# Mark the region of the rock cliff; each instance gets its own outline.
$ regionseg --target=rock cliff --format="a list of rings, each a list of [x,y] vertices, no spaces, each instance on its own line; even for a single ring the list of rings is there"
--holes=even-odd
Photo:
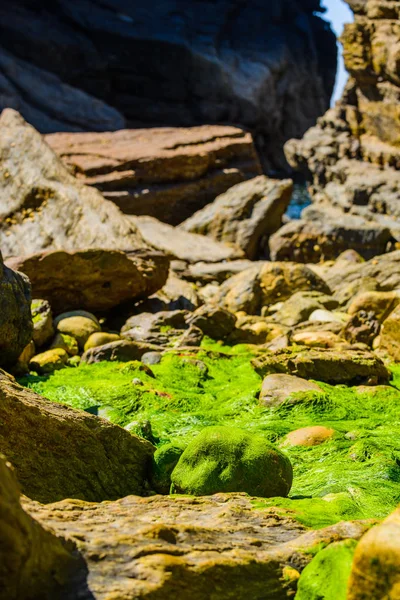
[[[345,61],[350,77],[342,99],[318,121],[317,125],[309,130],[302,140],[290,140],[285,148],[287,158],[293,167],[302,171],[312,183],[310,191],[315,205],[302,214],[307,221],[330,222],[331,228],[334,222],[351,227],[351,219],[342,220],[345,213],[361,217],[365,223],[357,222],[356,228],[388,228],[396,241],[400,241],[400,227],[398,219],[400,215],[400,118],[399,100],[400,96],[400,7],[397,2],[370,0],[364,2],[348,1],[355,14],[355,23],[346,25],[342,39]],[[375,247],[377,254],[385,249],[381,244]],[[298,231],[291,236],[292,243],[298,239]],[[361,245],[369,244],[365,238]],[[314,260],[308,255],[304,260]]]
[[[319,0],[250,0],[196,0],[192,2],[177,0],[140,0],[133,3],[128,0],[65,0],[47,1],[17,0],[10,5],[0,6],[0,108],[11,107],[19,110],[26,119],[43,132],[122,129],[125,123],[139,126],[166,125],[184,126],[207,123],[236,123],[253,131],[269,167],[279,168],[286,164],[281,147],[288,138],[301,136],[328,107],[336,70],[336,44],[328,24],[314,13],[322,10]]]

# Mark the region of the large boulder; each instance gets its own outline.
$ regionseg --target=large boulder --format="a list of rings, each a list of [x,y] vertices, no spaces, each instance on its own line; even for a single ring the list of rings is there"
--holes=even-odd
[[[4,265],[2,257],[0,252],[0,366],[5,367],[11,366],[15,363],[22,352],[32,339],[33,331],[33,326],[31,314],[31,290],[29,281],[26,276],[16,272]]]
[[[12,56],[12,65],[1,80],[0,107],[20,105],[25,117],[45,131],[103,130],[121,127],[117,111],[125,116],[128,122],[144,127],[162,125],[185,126],[212,123],[237,123],[256,133],[267,167],[279,168],[286,166],[281,148],[285,140],[302,135],[328,107],[335,77],[337,52],[335,38],[329,26],[318,14],[322,9],[320,0],[252,0],[238,5],[234,0],[203,1],[182,3],[175,0],[143,0],[133,3],[128,0],[86,0],[58,0],[56,6],[44,0],[33,2],[18,0],[0,9],[0,32],[3,46]],[[41,69],[42,73],[33,75],[29,82],[14,66],[17,58]],[[81,98],[70,89],[60,93],[60,84],[66,84],[104,102],[97,106],[86,96]],[[60,83],[49,87],[45,77],[56,73]],[[113,114],[107,104],[118,109]],[[43,88],[30,82],[38,80]]]
[[[252,360],[252,364],[257,373],[262,376],[278,373],[284,373],[307,379],[317,380],[333,384],[353,384],[365,382],[378,383],[387,383],[391,376],[381,359],[371,352],[366,350],[352,349],[295,348],[291,348],[266,353]]]
[[[72,175],[46,143],[40,134],[31,126],[14,110],[8,109],[3,111],[0,118],[0,159],[2,176],[0,180],[0,218],[2,222],[0,233],[0,243],[4,256],[22,256],[45,250],[63,249],[67,251],[82,248],[102,248],[131,250],[145,248],[146,245],[132,223],[124,216],[114,204],[105,200],[98,191],[82,184]]]
[[[349,581],[347,600],[364,600],[368,598],[387,598],[393,600],[400,598],[400,508],[399,508],[379,525],[374,527],[363,536],[356,549]]]
[[[369,522],[362,521],[344,522],[322,529],[308,531],[301,525],[282,513],[282,509],[254,507],[254,501],[242,494],[218,494],[210,497],[153,496],[148,498],[128,497],[113,503],[89,504],[78,500],[61,502],[46,506],[25,501],[25,508],[38,522],[50,528],[60,536],[72,536],[83,559],[81,571],[71,578],[72,590],[68,598],[87,600],[102,600],[106,598],[156,600],[172,600],[191,597],[198,599],[273,600],[293,597],[300,572],[320,549],[340,540],[359,539],[369,527]]]
[[[237,128],[225,126],[204,126],[189,128],[159,128],[124,130],[115,132],[66,134],[60,133],[46,136],[46,141],[83,183],[96,187],[108,199],[116,203],[124,213],[156,217],[165,222],[176,225],[235,184],[261,173],[261,168],[251,135]]]
[[[61,312],[77,308],[95,311],[106,311],[127,301],[136,302],[150,296],[163,287],[168,278],[169,262],[166,256],[158,252],[145,249],[125,252],[117,250],[95,249],[68,252],[63,250],[35,254],[27,257],[9,259],[6,263],[27,275],[30,279],[34,296],[49,301],[54,312]]]
[[[8,600],[31,600],[35,598],[40,598],[44,600],[52,600],[60,597],[61,589],[67,587],[73,568],[79,566],[79,560],[73,556],[74,545],[71,541],[67,542],[56,535],[47,528],[42,526],[23,510],[20,501],[20,491],[15,474],[10,464],[0,454],[0,584],[1,596]]]
[[[330,295],[330,289],[322,279],[313,271],[309,268],[300,264],[280,262],[260,262],[226,280],[220,287],[215,299],[221,306],[234,313],[239,311],[243,311],[249,314],[260,314],[262,307],[286,300],[294,293],[298,291],[317,291]]]
[[[262,436],[253,433],[249,434],[236,427],[206,427],[186,448],[171,475],[172,486],[171,490],[177,493],[184,493],[194,495],[210,495],[220,492],[246,492],[251,495],[264,497],[287,496],[291,487],[293,476],[292,466],[289,459]]]
[[[261,176],[233,187],[181,224],[181,228],[187,231],[208,236],[219,241],[240,247],[249,259],[255,259],[259,253],[267,247],[269,236],[280,228],[282,222],[282,218],[289,204],[292,195],[293,185],[291,180],[273,180],[263,176]]]
[[[131,217],[132,222],[147,243],[154,248],[161,251],[172,259],[177,259],[185,261],[189,263],[205,262],[210,263],[231,260],[243,257],[243,252],[239,247],[223,243],[198,234],[187,232],[164,223],[152,217],[141,216],[143,217]]]
[[[115,499],[131,494],[142,494],[153,450],[150,444],[133,436],[121,428],[97,417],[44,399],[35,393],[18,385],[12,378],[0,372],[0,450],[14,466],[24,494],[41,502],[52,502],[66,498],[78,498],[90,501],[98,501]]]

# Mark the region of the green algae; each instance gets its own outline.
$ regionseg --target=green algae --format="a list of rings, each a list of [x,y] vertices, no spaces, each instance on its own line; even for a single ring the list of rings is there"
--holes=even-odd
[[[345,600],[347,593],[347,586],[350,575],[354,553],[357,545],[356,541],[352,539],[333,543],[321,550],[305,568],[302,572],[298,584],[296,600]]]
[[[230,347],[206,340],[206,349],[196,353],[186,352],[165,354],[160,364],[151,366],[151,371],[143,369],[141,363],[102,363],[61,370],[49,376],[30,375],[20,382],[51,400],[61,402],[80,409],[96,411],[118,424],[138,433],[137,424],[150,422],[153,437],[159,447],[169,443],[185,445],[207,426],[229,426],[238,427],[248,432],[260,433],[271,442],[279,444],[286,434],[298,428],[314,425],[323,425],[335,429],[336,435],[326,443],[313,447],[293,447],[286,450],[294,469],[294,479],[290,498],[258,499],[254,501],[255,508],[266,509],[273,506],[308,526],[319,528],[344,519],[365,518],[381,518],[389,514],[400,501],[400,391],[400,365],[393,368],[393,387],[357,388],[319,383],[323,391],[300,393],[277,409],[258,406],[258,396],[262,381],[250,365],[253,356],[246,346]]]

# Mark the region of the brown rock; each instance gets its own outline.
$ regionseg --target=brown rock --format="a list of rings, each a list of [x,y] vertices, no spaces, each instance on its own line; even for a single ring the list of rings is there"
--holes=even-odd
[[[42,526],[23,510],[20,503],[20,490],[11,465],[0,455],[0,587],[2,598],[9,600],[30,600],[34,598],[40,598],[44,600],[52,600],[59,597],[62,588],[66,587],[74,569],[81,565],[77,557],[72,554],[75,548],[73,541],[66,542],[49,530],[46,526]]]
[[[54,348],[33,356],[29,362],[29,369],[41,375],[52,373],[65,367],[68,359],[68,354],[63,348]]]
[[[109,333],[103,332],[95,332],[90,335],[86,342],[84,346],[84,350],[86,351],[92,348],[95,348],[110,343],[115,342],[120,340],[120,336],[116,334]]]
[[[400,508],[399,508],[380,524],[374,527],[362,537],[356,549],[348,587],[347,600],[360,600],[386,598],[393,600],[399,600],[400,596]]]
[[[224,309],[207,305],[203,305],[187,317],[187,324],[198,327],[204,334],[215,340],[223,340],[232,333],[235,327],[236,319],[235,315]]]
[[[291,397],[298,392],[322,392],[322,389],[316,384],[295,376],[284,374],[270,374],[263,381],[259,399],[260,404],[267,407],[276,407],[288,401],[291,403],[296,403],[296,399]]]
[[[47,503],[66,498],[77,498],[93,501],[115,499],[131,494],[142,494],[152,451],[152,445],[131,435],[123,429],[97,417],[44,399],[35,393],[16,384],[14,380],[2,372],[0,376],[0,447],[7,458],[14,465],[23,493],[36,500]]]
[[[263,175],[246,182],[236,185],[182,223],[180,227],[187,231],[208,236],[218,241],[238,246],[249,259],[255,259],[260,252],[267,244],[269,236],[277,230],[282,225],[282,217],[288,206],[292,195],[293,185],[291,180],[272,180]]]
[[[291,337],[291,342],[296,345],[303,345],[312,348],[331,348],[338,347],[343,344],[343,340],[336,334],[330,331],[312,331],[306,330],[293,334]]]
[[[332,438],[336,432],[333,429],[322,426],[310,426],[293,431],[288,434],[283,442],[282,446],[315,446],[325,442]]]
[[[135,341],[122,340],[120,341],[112,342],[98,347],[89,349],[83,354],[81,359],[83,363],[91,364],[106,361],[128,362],[141,359],[144,354],[151,351],[159,351],[160,347],[150,343]]]
[[[389,315],[398,305],[400,302],[400,294],[398,291],[388,292],[368,291],[370,292],[364,292],[356,296],[351,302],[348,308],[348,314],[353,315],[362,310],[368,312],[372,311],[380,322],[384,321]]]
[[[145,244],[133,225],[119,210],[114,204],[106,201],[99,192],[80,183],[65,167],[36,130],[26,123],[16,111],[9,109],[3,111],[0,118],[0,156],[2,177],[0,177],[0,216],[2,223],[0,234],[0,243],[4,256],[26,256],[36,252],[53,250],[62,248],[67,251],[83,248],[102,248],[131,250],[144,248]]]
[[[333,384],[354,384],[372,381],[376,383],[387,383],[392,376],[382,361],[372,351],[356,349],[290,348],[266,353],[252,360],[252,364],[257,373],[263,377],[270,374],[279,373],[285,373],[308,379],[312,379]]]
[[[225,260],[231,260],[243,257],[243,252],[237,247],[219,242],[201,235],[187,232],[164,223],[152,217],[130,217],[132,222],[141,234],[146,243],[156,249],[161,251],[172,259],[177,259],[185,261],[189,263],[195,263],[203,261],[208,262],[219,262]]]
[[[251,314],[260,314],[262,307],[274,304],[279,301],[284,301],[297,291],[315,290],[330,295],[330,290],[326,284],[319,276],[306,266],[293,263],[277,262],[261,262],[246,270],[237,274],[225,281],[221,286],[216,298],[220,305],[234,313],[241,311]]]
[[[233,126],[206,126],[190,128],[165,128],[122,130],[114,132],[92,133],[59,133],[46,136],[46,141],[60,157],[76,174],[81,181],[100,190],[104,197],[116,203],[124,213],[157,217],[168,223],[176,225],[232,186],[262,172],[253,143],[251,135]]]
[[[55,313],[77,308],[95,311],[106,311],[128,300],[137,301],[153,294],[165,285],[168,275],[169,261],[164,255],[150,250],[140,250],[129,252],[110,250],[89,249],[74,252],[60,251],[45,252],[27,257],[10,259],[8,264],[27,275],[31,281],[34,296],[48,300]]]
[[[343,336],[350,344],[363,343],[368,346],[372,347],[374,340],[378,335],[380,330],[380,324],[373,311],[369,311],[361,310],[353,315],[344,327]]]
[[[37,348],[39,348],[47,344],[52,338],[55,332],[53,324],[53,316],[50,304],[47,300],[41,300],[33,299],[31,306],[31,310],[34,328],[33,333],[33,340]]]
[[[58,321],[56,326],[58,331],[63,334],[73,337],[77,342],[80,349],[83,349],[87,341],[92,334],[101,330],[99,325],[91,319],[84,316],[75,315],[71,316],[66,316]]]

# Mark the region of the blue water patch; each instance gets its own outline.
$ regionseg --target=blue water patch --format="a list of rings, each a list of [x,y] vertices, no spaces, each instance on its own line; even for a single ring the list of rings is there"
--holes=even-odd
[[[294,184],[294,188],[291,201],[286,214],[290,219],[300,219],[302,210],[311,204],[311,198],[308,191],[306,184]]]

